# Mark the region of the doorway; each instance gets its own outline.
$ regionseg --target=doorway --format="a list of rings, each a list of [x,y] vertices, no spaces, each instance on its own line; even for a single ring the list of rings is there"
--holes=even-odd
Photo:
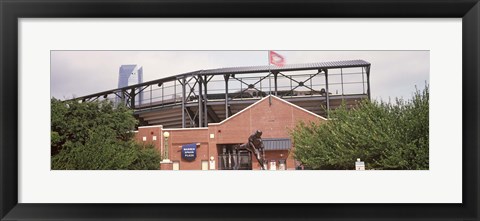
[[[218,157],[218,166],[219,170],[252,170],[252,158],[251,153],[247,150],[235,150],[235,148],[241,144],[218,144],[217,149],[219,154]]]

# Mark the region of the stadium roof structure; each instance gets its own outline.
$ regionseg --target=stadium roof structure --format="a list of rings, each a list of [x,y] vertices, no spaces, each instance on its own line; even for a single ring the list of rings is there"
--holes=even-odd
[[[114,101],[119,99],[126,105],[134,110],[134,114],[140,121],[142,126],[159,124],[169,128],[206,127],[208,123],[214,123],[219,122],[240,111],[256,101],[270,94],[277,96],[322,116],[328,117],[328,111],[339,106],[343,102],[350,106],[354,105],[357,101],[370,98],[370,63],[363,60],[346,60],[300,64],[288,64],[281,67],[275,66],[263,66],[233,67],[193,71],[116,89],[96,93],[76,98],[75,99],[83,102],[106,99]],[[143,100],[137,99],[143,96]]]
[[[260,66],[238,67],[224,68],[204,70],[200,71],[202,75],[203,74],[209,75],[216,74],[223,74],[227,73],[232,74],[258,73],[273,71],[279,72],[286,71],[297,71],[317,69],[325,68],[329,69],[334,68],[345,68],[354,67],[365,66],[365,67],[370,65],[370,63],[362,60],[348,60],[346,61],[319,62],[314,63],[298,64],[288,64],[281,67],[272,65],[270,66]]]

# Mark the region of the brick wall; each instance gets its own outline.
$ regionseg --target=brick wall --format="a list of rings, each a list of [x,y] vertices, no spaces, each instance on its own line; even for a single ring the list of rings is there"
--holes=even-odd
[[[189,128],[179,130],[177,129],[172,130],[166,129],[163,131],[169,131],[170,135],[168,142],[170,148],[169,151],[169,156],[171,161],[176,161],[180,162],[180,170],[201,170],[201,161],[209,159],[208,128]],[[189,144],[191,143],[200,143],[197,147],[195,160],[191,161],[188,161],[181,158],[181,149],[182,145]]]
[[[161,142],[162,136],[162,126],[160,125],[158,126],[153,126],[139,127],[139,129],[135,134],[135,139],[138,143],[143,144],[153,144],[160,152],[162,145],[162,140]],[[145,137],[145,142],[144,140]]]
[[[324,121],[324,119],[280,99],[272,96],[271,105],[268,98],[267,98],[253,105],[219,124],[209,124],[209,133],[214,135],[216,139],[210,139],[210,149],[216,149],[217,144],[246,143],[249,137],[254,131],[259,130],[263,131],[262,138],[290,138],[290,131],[294,129],[295,125],[300,121],[309,122],[313,121],[318,122]],[[288,152],[283,153],[287,161],[287,169],[295,169],[295,163],[292,152]],[[253,169],[260,169],[260,165],[252,155],[252,164]],[[266,154],[268,158],[270,151],[266,151]]]
[[[266,98],[254,104],[226,120],[220,123],[212,124],[207,128],[164,129],[160,127],[140,127],[136,135],[136,139],[140,142],[152,142],[160,150],[163,144],[161,134],[166,131],[170,132],[170,137],[168,141],[169,149],[169,158],[173,161],[180,161],[180,170],[197,170],[201,169],[201,160],[207,161],[212,157],[214,158],[216,167],[218,164],[218,152],[217,145],[246,143],[249,136],[255,131],[260,129],[263,133],[262,138],[289,138],[290,131],[294,129],[295,125],[300,121],[309,122],[313,121],[318,122],[326,120],[276,97],[272,97],[270,105],[269,98]],[[286,159],[287,169],[295,169],[295,163],[292,151],[266,151],[266,159]],[[199,143],[197,150],[197,158],[193,161],[186,161],[181,158],[181,146],[190,143]],[[253,155],[252,160],[253,169],[260,169],[260,166]],[[152,140],[153,135],[157,135],[157,142]],[[142,141],[143,136],[147,136],[147,141]]]

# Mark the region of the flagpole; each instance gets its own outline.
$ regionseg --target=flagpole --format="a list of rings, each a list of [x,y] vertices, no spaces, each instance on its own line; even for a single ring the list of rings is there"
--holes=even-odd
[[[267,50],[267,58],[269,73],[269,105],[271,106],[272,103],[271,98],[271,80],[270,76],[271,72],[270,61],[270,52],[271,51]]]

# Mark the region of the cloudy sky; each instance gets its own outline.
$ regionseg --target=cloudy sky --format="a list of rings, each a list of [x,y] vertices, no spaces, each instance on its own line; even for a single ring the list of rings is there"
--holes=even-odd
[[[264,65],[268,65],[268,51],[263,51],[51,51],[51,96],[62,100],[117,88],[119,67],[125,64],[137,64],[143,67],[144,82],[179,74],[204,69],[212,69],[216,68]],[[429,83],[430,55],[429,51],[275,51],[285,57],[287,64],[310,63],[315,62],[362,59],[371,63],[371,88],[372,98],[386,100],[397,97],[410,98],[416,86],[420,89],[424,88],[425,82]]]

